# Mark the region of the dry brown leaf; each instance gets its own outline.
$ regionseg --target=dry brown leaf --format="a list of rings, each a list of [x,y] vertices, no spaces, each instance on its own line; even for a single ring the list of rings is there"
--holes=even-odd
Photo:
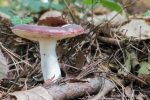
[[[8,71],[8,67],[7,63],[8,63],[1,50],[0,51],[0,79],[5,78],[6,78]]]
[[[93,13],[96,15],[100,15],[105,14],[109,12],[111,12],[105,7],[102,6],[98,6],[93,9]]]
[[[146,39],[150,39],[150,25],[148,24],[143,20],[138,19],[134,19],[132,20],[127,24],[126,24],[119,29],[121,30],[119,30],[121,34],[127,37],[132,37],[136,39],[140,39],[145,40]]]
[[[132,99],[133,93],[133,89],[132,91],[131,87],[127,86],[126,88],[125,86],[125,93],[128,98]]]
[[[86,61],[86,58],[83,52],[79,51],[77,55],[76,54],[76,59],[75,63],[77,68],[81,69],[84,65]]]
[[[92,17],[88,18],[88,21],[92,21],[93,20],[95,26],[105,23],[108,21],[110,21],[109,24],[111,24],[113,26],[118,26],[122,24],[127,21],[127,18],[126,17],[122,15],[117,13],[118,12],[113,11],[115,12],[112,12],[108,14],[93,16],[95,17],[91,18]]]
[[[134,2],[131,2],[131,0],[123,0],[118,0],[121,4],[122,5],[128,5],[128,7],[125,7],[125,8],[129,14],[133,15],[138,14],[142,14],[140,13],[144,14],[142,13],[150,9],[150,4],[149,0],[133,0],[135,1],[132,0]]]
[[[136,100],[146,100],[144,98],[145,96],[141,93],[140,93],[136,96]]]
[[[37,87],[30,90],[24,91],[20,91],[12,93],[9,94],[12,96],[12,98],[16,98],[16,100],[53,100],[52,96],[50,95],[46,89],[40,86]]]

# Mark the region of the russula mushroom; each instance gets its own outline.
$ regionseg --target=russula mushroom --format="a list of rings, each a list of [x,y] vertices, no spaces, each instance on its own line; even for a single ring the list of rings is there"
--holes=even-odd
[[[62,39],[76,36],[81,34],[85,31],[84,30],[80,25],[72,24],[67,24],[61,27],[53,27],[43,26],[31,25],[24,24],[20,25],[17,25],[13,27],[12,26],[12,31],[17,35],[24,38],[31,40],[38,41],[40,46],[41,64],[42,71],[45,83],[48,80],[53,79],[53,81],[61,77],[61,73],[57,57],[56,52],[56,46],[57,40],[61,40]]]

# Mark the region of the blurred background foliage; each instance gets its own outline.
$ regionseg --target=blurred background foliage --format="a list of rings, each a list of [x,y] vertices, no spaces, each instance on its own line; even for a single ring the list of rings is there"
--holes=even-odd
[[[31,14],[37,14],[43,11],[50,10],[50,9],[54,10],[63,11],[66,7],[67,9],[67,3],[71,3],[75,5],[73,6],[76,6],[76,8],[82,11],[83,11],[84,8],[89,8],[93,7],[97,5],[101,5],[108,8],[109,9],[114,10],[120,13],[122,13],[122,6],[115,0],[0,0],[0,12],[4,12],[2,13],[6,14],[11,17],[11,20],[13,24],[19,24],[30,23],[28,22],[33,21]],[[25,19],[21,19],[24,18],[25,16]]]

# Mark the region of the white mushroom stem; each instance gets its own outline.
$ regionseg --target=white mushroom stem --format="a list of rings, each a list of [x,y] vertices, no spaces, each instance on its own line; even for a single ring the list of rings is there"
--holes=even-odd
[[[53,78],[53,81],[59,78],[60,76],[61,78],[61,73],[57,57],[56,52],[56,46],[57,40],[51,39],[44,39],[39,41],[40,47],[41,62],[42,74],[43,72],[44,81],[48,80]]]

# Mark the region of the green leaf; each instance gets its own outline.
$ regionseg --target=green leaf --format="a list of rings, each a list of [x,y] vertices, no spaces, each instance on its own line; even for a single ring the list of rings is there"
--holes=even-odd
[[[15,15],[11,12],[11,8],[7,7],[0,7],[0,11],[10,16],[11,16]]]
[[[29,3],[27,4],[27,8],[29,8],[32,12],[36,13],[42,10],[47,9],[48,9],[49,5],[48,3],[44,3],[39,0],[29,0],[25,2]]]
[[[138,75],[146,75],[150,74],[150,63],[146,62],[141,62],[140,65],[141,67],[138,71]]]
[[[25,24],[29,23],[33,21],[33,18],[31,17],[26,17],[21,19],[19,16],[13,16],[11,19],[12,24],[15,25],[21,24]]]
[[[25,24],[33,22],[33,18],[31,17],[26,17],[22,19],[22,24]]]
[[[120,4],[116,2],[115,2],[112,0],[100,0],[100,4],[103,5],[103,6],[108,8],[109,9],[117,11],[118,13],[122,13],[122,9],[123,10]]]
[[[150,16],[150,10],[149,10],[145,12],[144,11],[144,16]]]
[[[19,16],[13,16],[11,19],[12,24],[15,25],[21,24],[21,20]]]
[[[65,6],[63,4],[53,3],[55,2],[51,3],[50,7],[56,10],[62,10]]]
[[[92,0],[83,0],[83,4],[88,5],[92,5]]]
[[[98,0],[82,0],[83,4],[88,5],[94,5],[100,1]]]

